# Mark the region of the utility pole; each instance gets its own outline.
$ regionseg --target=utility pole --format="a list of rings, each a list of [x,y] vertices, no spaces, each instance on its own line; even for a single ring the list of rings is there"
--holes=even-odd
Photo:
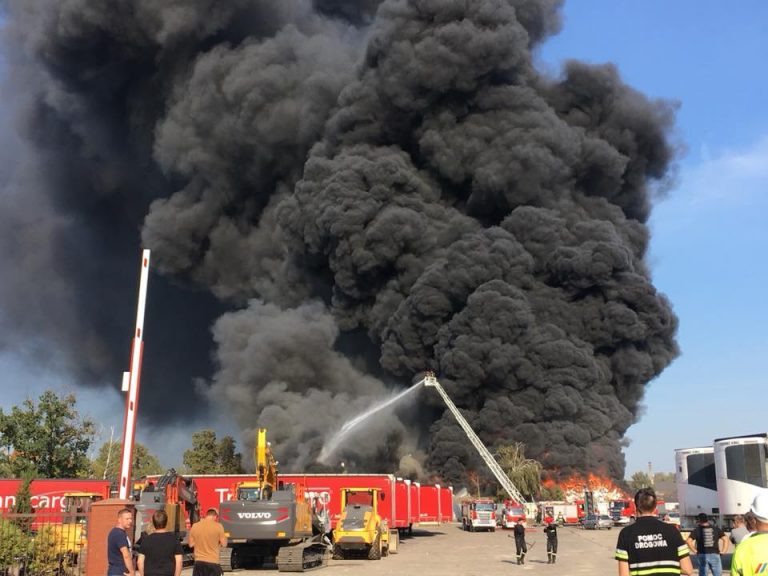
[[[107,457],[102,479],[106,480],[109,467],[111,460],[111,456],[113,445],[114,430],[114,426],[110,426],[110,439],[108,449]]]
[[[150,256],[150,250],[143,250],[142,257],[138,300],[135,332],[134,333],[131,352],[130,371],[123,373],[122,386],[122,391],[127,392],[124,422],[121,467],[119,486],[119,499],[127,499],[131,481],[132,461],[139,395],[139,391],[143,349],[143,334]]]

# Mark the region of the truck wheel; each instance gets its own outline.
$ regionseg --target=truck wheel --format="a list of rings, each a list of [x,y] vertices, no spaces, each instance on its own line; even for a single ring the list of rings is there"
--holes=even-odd
[[[333,547],[332,558],[335,560],[343,560],[344,558],[344,552],[342,548],[337,544],[336,543]]]
[[[380,535],[378,532],[369,550],[368,555],[368,560],[380,560],[382,556],[382,547],[381,542]]]

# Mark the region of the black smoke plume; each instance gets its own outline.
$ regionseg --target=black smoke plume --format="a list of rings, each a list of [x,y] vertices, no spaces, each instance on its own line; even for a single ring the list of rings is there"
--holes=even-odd
[[[623,477],[622,436],[637,417],[645,386],[675,358],[677,321],[666,298],[654,289],[646,262],[651,199],[668,178],[675,151],[668,140],[674,118],[671,104],[650,100],[623,83],[615,67],[568,62],[560,78],[549,78],[535,69],[532,53],[560,27],[559,0],[304,0],[172,1],[6,0],[5,51],[10,63],[6,91],[22,141],[12,174],[3,177],[0,253],[3,269],[15,271],[0,287],[0,347],[53,358],[85,386],[115,382],[127,354],[136,271],[131,265],[143,243],[163,276],[153,278],[147,335],[145,414],[183,417],[207,407],[234,416],[248,443],[255,427],[267,426],[284,469],[310,467],[326,435],[423,369],[432,369],[490,447],[516,440],[558,475],[593,470]],[[455,482],[478,463],[463,434],[437,398],[422,392],[415,403],[365,429],[338,454],[365,470],[417,469],[423,460],[427,469]]]

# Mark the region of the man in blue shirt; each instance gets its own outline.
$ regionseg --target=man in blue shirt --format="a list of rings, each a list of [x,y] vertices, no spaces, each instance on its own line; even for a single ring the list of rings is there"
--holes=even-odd
[[[107,543],[107,551],[108,567],[107,576],[125,576],[123,575],[135,576],[131,551],[131,543],[129,535],[133,527],[134,520],[133,511],[127,508],[123,508],[118,512],[117,519],[117,524],[109,533]]]

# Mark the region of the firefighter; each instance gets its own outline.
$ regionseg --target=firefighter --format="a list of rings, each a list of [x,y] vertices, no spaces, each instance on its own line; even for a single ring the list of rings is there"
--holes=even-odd
[[[547,526],[544,529],[547,539],[547,546],[548,564],[554,564],[556,560],[558,544],[557,527],[555,523],[549,522]]]
[[[513,528],[516,550],[517,564],[519,565],[524,564],[527,548],[525,538],[525,527],[522,521],[518,521]]]

